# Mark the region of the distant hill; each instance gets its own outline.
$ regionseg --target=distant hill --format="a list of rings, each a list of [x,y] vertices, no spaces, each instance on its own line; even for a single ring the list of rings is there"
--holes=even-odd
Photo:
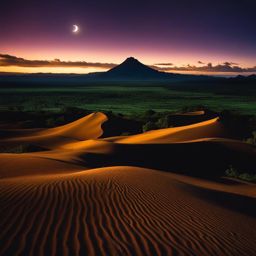
[[[254,74],[252,75],[247,76],[239,75],[235,77],[229,79],[235,81],[239,81],[237,82],[241,81],[248,82],[252,81],[256,81],[256,75]]]
[[[97,75],[97,73],[93,73],[97,76],[94,77],[104,80],[160,80],[177,79],[193,77],[195,76],[176,74],[161,72],[143,64],[139,61],[133,57],[129,57],[123,62],[119,65],[113,68],[106,72],[103,72]]]
[[[158,71],[143,64],[136,59],[132,57],[128,57],[124,62],[108,71],[101,74],[101,78],[124,79],[157,79],[169,76],[169,74],[163,73]]]

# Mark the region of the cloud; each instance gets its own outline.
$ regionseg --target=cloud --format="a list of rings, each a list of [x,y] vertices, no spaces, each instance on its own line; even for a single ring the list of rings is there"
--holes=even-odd
[[[204,62],[200,61],[198,61],[198,64],[206,64]]]
[[[178,66],[167,67],[156,67],[159,71],[174,72],[180,71],[197,72],[203,72],[201,73],[210,72],[228,72],[237,73],[252,72],[256,72],[256,66],[247,68],[240,67],[238,64],[231,62],[225,62],[221,64],[215,65],[209,62],[208,64],[204,64],[203,66],[190,65],[189,63],[187,66],[177,67]]]
[[[105,68],[107,69],[112,68],[117,65],[116,64],[108,63],[96,63],[80,61],[74,61],[76,62],[68,61],[62,61],[59,59],[55,59],[51,61],[47,60],[29,60],[22,58],[6,54],[0,54],[0,66],[9,66],[30,67],[70,67],[91,68]]]
[[[224,62],[223,65],[230,66],[239,65],[239,64],[232,62]]]
[[[156,64],[153,65],[160,66],[173,66],[173,63],[158,63]]]

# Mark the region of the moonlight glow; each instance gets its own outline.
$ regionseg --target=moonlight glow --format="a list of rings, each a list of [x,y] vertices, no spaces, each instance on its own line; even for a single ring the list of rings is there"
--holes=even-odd
[[[78,33],[79,31],[79,27],[77,25],[73,25],[73,29],[72,32],[74,33]]]

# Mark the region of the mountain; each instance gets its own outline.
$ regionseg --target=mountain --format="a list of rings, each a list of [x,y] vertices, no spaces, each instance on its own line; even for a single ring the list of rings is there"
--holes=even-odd
[[[129,57],[123,62],[119,65],[109,70],[110,71],[100,73],[97,77],[101,79],[114,80],[158,80],[174,78],[182,77],[182,75],[178,74],[172,74],[158,71],[150,67],[143,64],[139,61],[133,57]]]
[[[118,77],[154,77],[159,76],[160,72],[145,65],[140,62],[136,59],[132,57],[129,57],[123,62],[119,65],[106,72],[105,75],[109,76]]]

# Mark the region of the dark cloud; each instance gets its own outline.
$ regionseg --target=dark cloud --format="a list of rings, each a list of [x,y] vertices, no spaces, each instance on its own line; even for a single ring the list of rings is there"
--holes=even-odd
[[[224,62],[223,65],[229,66],[240,65],[238,63],[230,62]]]
[[[95,63],[80,61],[73,62],[71,61],[62,61],[59,59],[55,59],[51,61],[47,60],[29,60],[6,54],[0,54],[0,66],[9,66],[30,67],[72,67],[91,68],[91,67],[98,68],[112,68],[117,65],[116,64],[108,63]]]
[[[198,64],[206,64],[204,62],[200,61],[198,61]]]
[[[200,66],[190,65],[179,67],[175,66],[171,67],[164,67],[162,68],[158,67],[156,68],[160,71],[174,72],[177,71],[181,71],[200,72],[228,72],[237,73],[252,72],[256,72],[256,66],[248,68],[245,68],[241,67],[235,63],[225,62],[225,63],[217,65],[213,65],[212,63],[205,64],[204,66]]]
[[[173,66],[173,63],[158,63],[156,64],[153,65],[160,66]]]

